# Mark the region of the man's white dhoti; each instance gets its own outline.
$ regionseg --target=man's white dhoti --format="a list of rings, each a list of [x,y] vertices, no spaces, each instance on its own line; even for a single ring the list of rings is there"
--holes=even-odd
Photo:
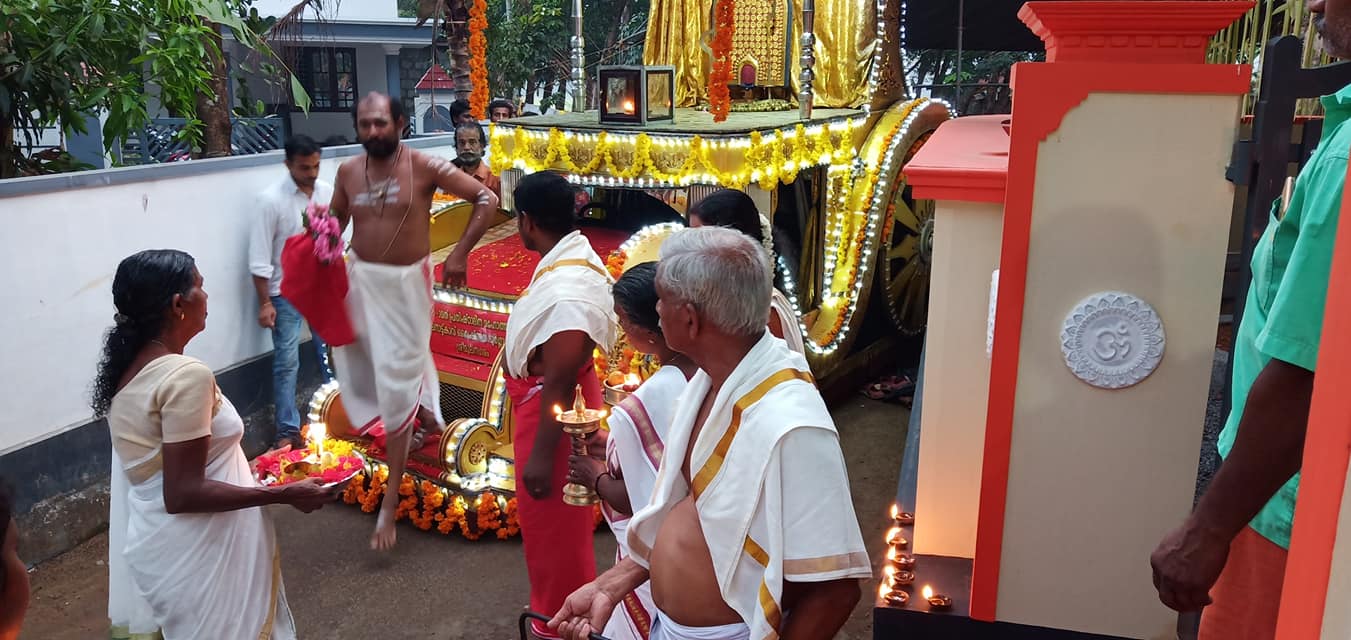
[[[784,582],[818,582],[871,576],[871,566],[852,505],[846,468],[834,424],[808,370],[806,359],[766,332],[719,389],[697,442],[690,442],[699,408],[712,387],[710,377],[701,370],[688,384],[671,425],[651,504],[631,519],[627,538],[635,561],[646,567],[660,527],[673,506],[692,494],[723,599],[751,628],[750,637],[757,640],[781,634],[784,615],[781,606]],[[680,468],[689,450],[692,484],[685,482]]]
[[[650,640],[750,640],[750,627],[744,623],[737,623],[707,627],[692,627],[676,623],[658,609]]]
[[[432,271],[430,257],[410,265],[395,265],[363,261],[351,251],[348,260],[349,289],[346,304],[357,339],[351,344],[334,348],[333,359],[344,408],[354,428],[364,434],[382,420],[386,433],[396,433],[412,425],[420,405],[428,407],[441,423],[437,376],[430,349],[432,322]]]

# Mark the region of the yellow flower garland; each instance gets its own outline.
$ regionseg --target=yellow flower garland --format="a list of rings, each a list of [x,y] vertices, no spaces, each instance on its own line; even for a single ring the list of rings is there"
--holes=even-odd
[[[854,142],[854,121],[824,123],[818,132],[809,133],[803,123],[770,132],[753,131],[730,144],[722,139],[711,142],[697,135],[686,138],[666,137],[660,145],[644,132],[636,135],[578,132],[569,135],[554,127],[542,136],[517,126],[506,134],[491,126],[489,136],[495,152],[491,155],[492,169],[498,173],[519,166],[530,172],[553,169],[584,176],[602,174],[624,179],[646,178],[669,184],[713,183],[742,191],[752,183],[766,190],[795,181],[801,169],[826,165],[841,166],[856,161],[860,153]],[[823,275],[829,297],[837,302],[818,317],[807,338],[818,348],[830,348],[845,325],[853,322],[856,280],[868,273],[862,257],[870,218],[876,208],[884,211],[889,203],[872,206],[883,157],[913,111],[931,103],[923,97],[894,105],[888,131],[864,151],[863,166],[830,177],[827,182],[826,238],[835,238],[833,268]],[[719,162],[720,157],[739,152],[741,157]],[[724,171],[720,166],[735,165],[736,170]]]
[[[717,161],[728,152],[736,153],[737,146],[721,140],[710,142],[697,135],[681,139],[681,144],[656,144],[651,136],[643,132],[633,136],[612,136],[608,132],[567,134],[556,128],[549,129],[542,139],[519,126],[504,134],[495,125],[489,128],[493,151],[490,157],[491,167],[496,174],[517,166],[531,172],[549,169],[561,170],[580,175],[606,174],[621,179],[649,178],[663,183],[682,184],[710,182],[742,190],[754,183],[767,190],[779,184],[792,184],[801,169],[852,160],[856,153],[853,141],[853,123],[824,123],[818,132],[810,134],[802,123],[790,129],[775,130],[769,140],[758,130],[749,134],[739,162],[734,158],[725,163]],[[727,164],[739,165],[737,169],[726,171],[721,168]]]

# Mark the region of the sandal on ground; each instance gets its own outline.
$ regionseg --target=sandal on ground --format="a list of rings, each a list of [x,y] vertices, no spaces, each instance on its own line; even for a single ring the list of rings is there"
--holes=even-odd
[[[888,376],[869,385],[863,389],[863,394],[873,400],[886,401],[891,401],[903,395],[913,395],[914,383],[908,376]]]

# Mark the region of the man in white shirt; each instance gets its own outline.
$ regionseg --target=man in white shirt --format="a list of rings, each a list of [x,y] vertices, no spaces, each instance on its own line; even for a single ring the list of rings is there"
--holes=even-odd
[[[273,362],[273,394],[275,409],[276,433],[274,448],[289,444],[298,448],[303,444],[299,433],[300,413],[296,404],[296,390],[299,365],[299,346],[302,316],[280,293],[282,277],[281,256],[286,239],[304,231],[303,214],[310,201],[328,205],[334,190],[330,183],[318,179],[321,154],[320,146],[308,136],[295,135],[285,143],[285,162],[289,175],[266,189],[259,196],[250,233],[248,256],[249,268],[259,304],[258,323],[262,327],[271,329],[274,347]],[[329,365],[327,346],[316,333],[313,338],[323,379],[326,383],[333,378]]]

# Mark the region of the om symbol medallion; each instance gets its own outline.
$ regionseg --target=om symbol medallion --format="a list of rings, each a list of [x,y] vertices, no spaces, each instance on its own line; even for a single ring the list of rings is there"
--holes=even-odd
[[[1121,292],[1101,292],[1085,298],[1066,316],[1061,333],[1061,346],[1066,364],[1076,377],[1093,386],[1106,389],[1121,389],[1137,384],[1152,374],[1162,360],[1166,341],[1161,320],[1154,308],[1136,296]]]

